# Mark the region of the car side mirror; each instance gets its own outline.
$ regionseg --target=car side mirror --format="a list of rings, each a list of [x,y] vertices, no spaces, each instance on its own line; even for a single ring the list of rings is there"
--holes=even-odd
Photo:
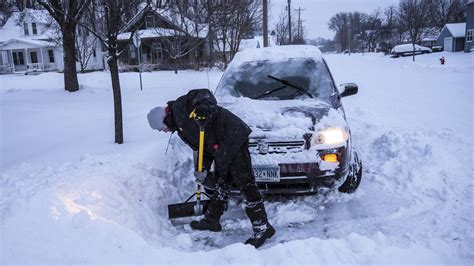
[[[345,97],[357,94],[358,92],[358,88],[357,84],[353,83],[345,83],[340,85],[344,87],[344,89],[340,94],[341,97]]]

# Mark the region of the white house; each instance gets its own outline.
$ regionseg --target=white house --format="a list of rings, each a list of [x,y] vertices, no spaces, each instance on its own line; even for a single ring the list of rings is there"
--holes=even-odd
[[[51,26],[54,22],[46,10],[25,9],[23,12],[14,12],[0,31],[0,73],[34,72],[53,71],[63,71],[64,68],[62,46],[56,41],[54,30]],[[101,50],[99,45],[90,60],[87,69],[90,70],[97,70],[104,69],[104,63]],[[79,69],[79,63],[77,65]]]

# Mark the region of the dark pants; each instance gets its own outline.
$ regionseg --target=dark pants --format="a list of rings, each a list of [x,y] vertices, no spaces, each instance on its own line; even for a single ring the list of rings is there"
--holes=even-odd
[[[244,198],[246,206],[245,209],[247,215],[251,221],[253,226],[267,225],[267,218],[263,202],[263,198],[257,187],[252,167],[251,158],[248,149],[248,142],[246,142],[241,146],[237,156],[230,166],[228,173],[216,173],[216,179],[215,191],[212,196],[205,218],[210,221],[218,222],[226,207],[229,196],[231,185],[233,183],[239,188],[241,193]]]

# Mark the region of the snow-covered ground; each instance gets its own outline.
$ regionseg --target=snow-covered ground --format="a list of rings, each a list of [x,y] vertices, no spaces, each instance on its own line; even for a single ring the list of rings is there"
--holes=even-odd
[[[241,244],[250,234],[250,225],[236,200],[223,218],[223,233],[192,232],[187,224],[187,220],[171,223],[167,218],[166,204],[182,201],[193,189],[189,169],[191,153],[187,150],[165,152],[169,135],[149,129],[146,113],[154,106],[161,105],[193,88],[208,87],[207,71],[157,72],[143,74],[144,90],[139,90],[138,73],[121,74],[123,93],[125,145],[113,145],[113,106],[108,74],[101,72],[79,75],[82,91],[75,93],[61,91],[62,76],[56,72],[34,76],[8,75],[0,76],[0,211],[0,264],[19,263],[125,263],[256,264],[279,265],[310,263],[377,265],[385,263],[472,264],[474,260],[473,202],[473,126],[474,54],[437,53],[417,57],[417,62],[411,62],[411,57],[392,59],[377,54],[353,55],[330,55],[326,57],[337,83],[354,82],[359,85],[359,94],[343,99],[355,143],[364,163],[364,174],[361,186],[354,195],[344,195],[334,192],[323,195],[277,200],[266,203],[270,219],[278,234],[259,250]],[[209,74],[210,88],[215,87],[222,73],[213,70]],[[438,60],[444,54],[448,65],[441,66]]]

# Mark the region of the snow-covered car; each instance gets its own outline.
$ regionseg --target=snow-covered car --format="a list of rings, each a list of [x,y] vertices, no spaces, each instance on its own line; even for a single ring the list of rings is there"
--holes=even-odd
[[[430,48],[422,46],[415,44],[415,49],[413,48],[413,44],[400,44],[402,45],[397,45],[392,48],[391,53],[393,55],[404,56],[413,55],[413,53],[418,54],[423,54],[432,53],[432,51]]]
[[[358,93],[358,86],[352,83],[345,84],[339,92],[327,65],[319,49],[313,46],[300,45],[302,46],[280,46],[265,48],[244,50],[236,55],[223,75],[215,92],[219,104],[235,113],[252,128],[249,145],[255,177],[260,190],[265,194],[306,194],[315,193],[324,188],[337,188],[342,192],[354,192],[359,186],[362,176],[362,164],[351,140],[351,132],[346,120],[341,98]]]

